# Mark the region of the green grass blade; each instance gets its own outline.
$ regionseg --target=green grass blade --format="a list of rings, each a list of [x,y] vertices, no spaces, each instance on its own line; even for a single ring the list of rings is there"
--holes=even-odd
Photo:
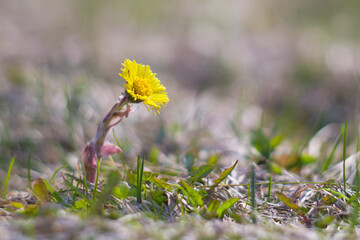
[[[114,189],[120,180],[120,175],[118,171],[116,170],[112,170],[107,177],[106,182],[106,184],[104,184],[104,188],[103,190],[99,195],[97,199],[96,204],[93,205],[91,213],[100,213],[103,209],[102,204],[110,197],[114,190]]]
[[[78,196],[78,191],[77,190],[79,189],[80,181],[77,181],[76,187],[72,187],[73,195],[72,200],[73,198],[73,202],[75,202],[76,198],[77,194]],[[72,180],[73,182],[73,179]]]
[[[335,154],[335,152],[342,138],[342,134],[343,136],[342,132],[338,137],[334,146],[329,156],[324,163],[320,171],[321,173],[327,170],[330,166]]]
[[[272,185],[272,181],[273,175],[271,171],[270,176],[269,184],[268,191],[267,202],[270,202],[271,198],[271,193]]]
[[[82,197],[80,198],[88,199],[88,196],[83,194],[79,188],[78,187],[81,182],[80,180],[82,179],[79,179],[76,187],[72,186],[72,180],[65,179],[65,183],[66,183],[68,187],[70,187],[73,192],[74,190],[75,197],[78,196]],[[74,196],[73,197],[73,201],[75,201]],[[72,176],[68,175],[66,175],[70,177]]]
[[[70,206],[69,205],[65,203],[57,191],[54,190],[54,189],[48,181],[44,178],[41,179],[44,181],[44,182],[51,195],[55,198],[56,201],[66,206]]]
[[[67,165],[64,165],[56,169],[52,176],[51,177],[49,181],[51,183],[53,183],[53,181],[56,181],[56,177],[58,172],[62,169],[68,167]]]
[[[74,170],[73,170],[71,175],[70,176],[70,180],[68,184],[68,187],[70,187],[70,192],[72,195],[73,202],[75,201],[76,193],[75,195],[74,178],[75,178],[74,174]],[[76,188],[77,186],[78,188],[79,182],[78,180]]]
[[[89,195],[87,183],[85,169],[86,168],[82,167],[83,178],[82,181],[83,179],[83,184],[85,188],[86,194],[87,195]]]
[[[351,225],[353,231],[357,223],[359,216],[359,214],[360,206],[358,198],[359,199],[360,180],[359,166],[359,162],[360,158],[359,159],[358,154],[360,150],[360,146],[359,131],[357,135],[356,152],[356,165],[355,182],[356,189],[355,192],[355,199],[357,199],[353,202],[355,202],[354,212],[353,210]]]
[[[211,187],[214,187],[220,184],[233,170],[237,164],[238,163],[238,159],[230,168],[224,170],[224,171],[220,173],[220,177],[215,180],[214,181],[214,185]]]
[[[139,155],[138,154],[137,163],[137,184],[136,188],[137,192],[136,191],[137,201],[139,203],[141,203],[141,188],[140,181],[141,183],[140,179],[142,175],[141,172],[141,160]]]
[[[325,190],[329,192],[336,197],[340,199],[342,198],[346,201],[348,202],[351,199],[344,193],[343,193],[336,191],[335,190],[324,187],[321,189]]]
[[[11,173],[12,168],[15,161],[15,157],[13,157],[8,168],[7,175],[5,180],[4,193],[4,199],[7,199],[7,191],[8,183]]]
[[[104,189],[101,193],[99,197],[99,202],[101,203],[105,201],[112,193],[114,189],[119,182],[121,177],[118,171],[117,170],[113,170],[108,174],[107,178],[105,186],[104,184]]]
[[[345,124],[342,129],[343,131],[344,140],[343,141],[343,176],[344,188],[344,192],[346,192],[346,163],[345,158],[346,160],[346,143],[347,127],[347,122],[345,122]]]
[[[249,204],[250,198],[250,182],[248,178],[247,180],[247,184],[246,184],[248,188],[247,194],[246,201],[244,209],[246,209]]]
[[[115,140],[118,147],[120,148],[120,144],[115,133],[114,128],[113,130],[113,136]]]
[[[68,87],[64,87],[64,93],[66,101],[67,117],[66,121],[65,121],[67,125],[70,137],[71,147],[72,145],[73,149],[76,149],[76,144],[75,133],[73,125],[72,113],[71,108],[70,96],[67,88]]]
[[[93,197],[93,201],[97,200],[96,199],[98,184],[99,175],[100,169],[100,160],[97,156],[97,165],[96,178],[94,190]]]
[[[31,167],[30,169],[30,164],[31,158],[29,153],[27,163],[27,169],[28,185],[30,190],[32,189],[31,182],[31,176],[30,171]]]
[[[252,221],[255,225],[256,221],[255,214],[256,207],[255,194],[255,167],[252,163],[251,167],[251,171],[250,188],[250,197],[252,209]]]
[[[140,204],[142,201],[141,191],[142,189],[143,173],[144,167],[144,155],[142,159],[138,155],[137,164],[137,197],[137,202]]]
[[[121,159],[124,171],[123,177],[123,181],[124,181],[126,174],[127,170],[126,166],[125,161],[122,154],[120,155],[120,159]],[[120,144],[115,133],[114,128],[113,130],[113,136],[115,140],[118,147],[120,148]]]

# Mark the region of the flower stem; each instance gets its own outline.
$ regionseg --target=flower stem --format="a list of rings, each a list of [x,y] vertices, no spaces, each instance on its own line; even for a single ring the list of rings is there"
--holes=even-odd
[[[95,137],[89,142],[85,148],[84,153],[84,164],[86,179],[87,180],[92,183],[96,180],[96,176],[102,157],[107,156],[113,154],[119,154],[121,151],[121,149],[109,143],[105,143],[106,138],[111,128],[118,124],[125,117],[126,119],[130,111],[130,107],[127,95],[121,95],[117,101],[101,122],[98,127]],[[125,107],[126,105],[126,109],[122,109]]]

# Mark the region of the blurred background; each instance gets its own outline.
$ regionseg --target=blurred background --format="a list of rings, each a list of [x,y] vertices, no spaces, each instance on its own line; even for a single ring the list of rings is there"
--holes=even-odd
[[[25,161],[30,157],[34,174],[52,173],[55,168],[66,163],[74,167],[85,144],[94,136],[98,123],[111,107],[123,90],[123,81],[118,75],[123,61],[128,58],[149,65],[166,87],[169,94],[170,101],[157,118],[142,105],[135,106],[135,111],[114,130],[124,151],[124,159],[130,164],[139,153],[147,153],[153,161],[160,161],[162,167],[171,166],[175,162],[179,163],[190,153],[197,160],[207,159],[215,154],[220,154],[224,165],[239,159],[245,164],[249,131],[261,125],[267,127],[269,134],[281,134],[290,140],[289,149],[310,139],[321,129],[332,123],[324,140],[334,140],[339,133],[339,125],[349,121],[349,135],[357,131],[359,121],[360,89],[359,85],[360,35],[360,2],[355,0],[341,1],[273,1],[244,0],[212,1],[191,1],[141,0],[105,1],[87,0],[65,1],[23,0],[12,1],[0,0],[0,163],[2,176],[6,171],[10,159],[16,156],[16,164],[25,168],[18,170],[19,178],[26,175]]]

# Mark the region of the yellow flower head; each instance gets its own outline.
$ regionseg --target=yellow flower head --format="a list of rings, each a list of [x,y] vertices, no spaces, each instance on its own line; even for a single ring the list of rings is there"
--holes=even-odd
[[[156,116],[156,111],[159,113],[161,106],[165,106],[169,100],[167,95],[166,88],[162,85],[160,81],[156,76],[156,73],[151,72],[150,66],[141,64],[137,64],[135,60],[133,61],[126,59],[123,64],[122,73],[118,73],[126,81],[125,85],[126,93],[128,96],[130,101],[135,103],[144,102],[149,111],[149,106],[153,111]]]

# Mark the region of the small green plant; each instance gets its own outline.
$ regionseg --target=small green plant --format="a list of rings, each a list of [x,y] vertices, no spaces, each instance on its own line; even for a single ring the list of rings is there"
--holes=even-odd
[[[275,150],[277,146],[279,146],[283,139],[283,135],[278,135],[272,138],[270,138],[265,134],[261,128],[257,128],[259,129],[253,130],[251,131],[250,138],[251,145],[260,153],[260,156],[256,158],[256,163],[261,164],[266,164],[270,170],[278,174],[282,173],[281,172],[281,169],[276,162],[272,159],[272,154]]]
[[[12,169],[13,166],[15,161],[15,157],[14,156],[10,162],[7,173],[5,181],[4,192],[4,199],[7,199],[7,192],[8,184],[10,177]]]

